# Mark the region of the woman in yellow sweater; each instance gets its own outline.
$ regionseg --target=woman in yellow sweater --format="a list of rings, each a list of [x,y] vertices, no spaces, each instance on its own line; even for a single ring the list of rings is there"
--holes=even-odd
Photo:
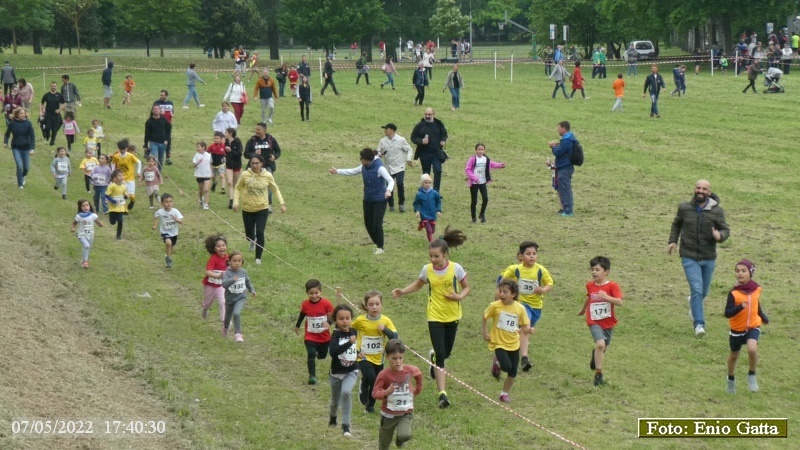
[[[234,189],[233,208],[235,213],[241,206],[246,237],[250,242],[250,250],[256,252],[255,264],[260,265],[265,243],[264,231],[270,213],[268,192],[271,191],[279,204],[282,212],[286,212],[286,206],[279,189],[271,173],[264,168],[265,162],[261,155],[255,155],[250,160],[250,167],[242,173]]]

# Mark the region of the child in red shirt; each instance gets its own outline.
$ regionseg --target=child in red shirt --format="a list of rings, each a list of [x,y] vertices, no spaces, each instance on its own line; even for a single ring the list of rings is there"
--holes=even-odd
[[[317,382],[316,375],[315,358],[323,361],[327,356],[330,339],[330,325],[332,318],[333,306],[329,300],[321,296],[321,282],[315,279],[311,279],[306,282],[305,287],[308,298],[302,302],[299,316],[295,328],[295,334],[299,336],[299,328],[305,318],[306,322],[304,340],[307,351],[307,364],[309,375],[308,384],[313,385]]]
[[[228,267],[227,240],[221,235],[213,235],[206,238],[204,243],[206,251],[211,255],[206,266],[206,275],[202,280],[204,287],[204,300],[202,304],[202,315],[203,319],[207,318],[209,309],[215,299],[219,305],[220,315],[220,319],[224,325],[225,311],[225,300],[224,293],[225,289],[222,285],[222,277]],[[228,333],[223,328],[223,337]]]
[[[299,74],[296,69],[296,66],[292,65],[288,74],[288,78],[290,85],[291,92],[292,96],[295,96],[295,91],[297,87],[299,79]]]
[[[598,255],[589,262],[593,280],[586,283],[587,297],[585,302],[578,315],[586,315],[586,320],[595,343],[590,364],[590,369],[595,370],[594,386],[599,386],[605,384],[602,369],[604,354],[610,344],[613,330],[617,323],[614,306],[622,306],[622,293],[617,283],[605,279],[610,271],[610,259]]]
[[[575,61],[575,68],[570,78],[571,83],[572,81],[572,92],[569,98],[572,99],[576,91],[580,89],[582,97],[586,100],[590,99],[585,95],[583,84],[585,80],[582,76],[580,68],[581,64],[581,61]]]
[[[414,404],[414,398],[422,392],[423,377],[420,369],[412,365],[404,365],[405,345],[398,339],[392,339],[386,345],[385,352],[388,368],[380,372],[375,381],[371,397],[382,401],[379,437],[379,450],[386,450],[390,449],[392,436],[397,429],[396,444],[398,448],[412,437],[411,422]],[[412,377],[414,381],[413,390],[411,384]]]
[[[226,194],[225,187],[226,183],[225,176],[225,169],[226,171],[225,160],[226,152],[225,145],[226,141],[225,136],[222,132],[214,132],[214,142],[206,149],[211,155],[212,181],[211,192],[215,192],[218,178],[222,183],[221,193]]]

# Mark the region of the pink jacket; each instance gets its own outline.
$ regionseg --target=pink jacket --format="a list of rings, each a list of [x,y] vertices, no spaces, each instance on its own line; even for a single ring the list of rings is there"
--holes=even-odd
[[[467,183],[469,187],[478,182],[478,176],[474,172],[475,165],[476,161],[476,155],[472,155],[467,162],[465,168],[465,173],[467,177]],[[490,169],[504,168],[506,163],[499,163],[491,161],[487,154],[485,155],[487,159],[487,165],[486,176],[487,184],[492,181],[490,175]]]

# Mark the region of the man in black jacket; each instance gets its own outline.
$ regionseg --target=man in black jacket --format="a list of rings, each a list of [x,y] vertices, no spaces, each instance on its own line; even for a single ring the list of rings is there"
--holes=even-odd
[[[65,102],[64,98],[60,92],[58,92],[56,82],[50,82],[50,91],[44,94],[41,100],[40,113],[43,135],[44,139],[49,141],[49,145],[53,146],[59,130],[63,122],[61,114],[65,106]]]
[[[441,194],[440,187],[442,172],[442,165],[446,160],[446,155],[444,150],[448,136],[446,129],[442,121],[435,118],[435,111],[431,108],[426,108],[424,117],[414,128],[411,135],[411,141],[417,146],[414,155],[414,159],[419,159],[421,163],[423,173],[430,174],[433,168],[433,183],[434,189]]]
[[[339,96],[340,94],[337,90],[333,79],[333,75],[335,71],[332,66],[331,58],[332,57],[328,56],[325,63],[323,71],[324,80],[324,84],[321,90],[320,95],[324,95],[326,88],[330,85],[334,91],[335,95]]]

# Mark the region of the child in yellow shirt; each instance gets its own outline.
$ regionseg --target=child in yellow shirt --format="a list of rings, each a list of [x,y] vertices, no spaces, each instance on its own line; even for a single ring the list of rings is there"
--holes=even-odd
[[[93,150],[87,149],[85,153],[85,158],[81,162],[79,167],[84,173],[84,177],[85,185],[87,193],[91,193],[91,174],[95,167],[99,166],[99,162],[97,158],[95,158]]]

